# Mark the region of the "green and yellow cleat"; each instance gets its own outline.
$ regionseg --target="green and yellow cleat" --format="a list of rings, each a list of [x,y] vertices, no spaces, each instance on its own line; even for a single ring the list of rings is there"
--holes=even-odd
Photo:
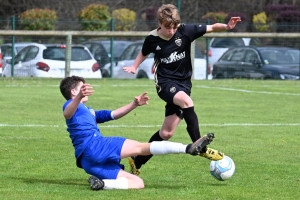
[[[212,149],[208,147],[207,148],[206,152],[202,153],[199,154],[199,155],[208,159],[211,160],[215,161],[220,160],[224,158],[224,153],[221,152],[217,150]]]
[[[139,176],[140,172],[141,174],[140,169],[137,169],[134,161],[134,157],[129,157],[128,159],[130,167],[130,173],[135,175]]]

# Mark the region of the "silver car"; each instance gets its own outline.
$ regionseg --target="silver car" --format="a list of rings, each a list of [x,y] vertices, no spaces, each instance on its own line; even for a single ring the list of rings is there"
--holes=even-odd
[[[10,60],[12,57],[12,53],[14,53],[14,57],[19,52],[25,47],[33,43],[27,42],[23,42],[21,43],[14,43],[14,45],[11,44],[13,43],[7,43],[0,45],[0,52],[2,60],[0,60],[0,75],[2,75],[2,69],[3,71],[6,64],[7,64],[7,60]]]
[[[137,70],[135,74],[128,73],[123,71],[123,67],[130,66],[133,64],[135,59],[141,50],[143,45],[143,41],[139,41],[133,43],[127,47],[120,57],[118,61],[114,62],[111,70],[111,64],[109,63],[105,65],[103,70],[105,70],[107,74],[113,78],[128,79],[142,78],[153,79],[154,79],[154,74],[152,69],[154,61],[154,54],[150,54],[147,59],[144,60],[140,65]],[[110,72],[111,72],[112,70],[112,77]]]

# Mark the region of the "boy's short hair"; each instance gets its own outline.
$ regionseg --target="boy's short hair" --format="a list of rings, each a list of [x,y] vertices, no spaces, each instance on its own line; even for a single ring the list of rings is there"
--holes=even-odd
[[[73,76],[69,77],[65,77],[65,78],[61,80],[60,85],[60,89],[61,93],[67,101],[68,100],[72,98],[71,94],[71,90],[75,88],[79,84],[77,83],[81,82],[85,83],[85,79],[82,77],[76,76]]]
[[[176,6],[172,4],[164,4],[158,9],[157,14],[157,18],[160,24],[164,25],[166,27],[170,27],[177,28],[177,27],[180,23],[181,20],[180,17],[178,10]]]

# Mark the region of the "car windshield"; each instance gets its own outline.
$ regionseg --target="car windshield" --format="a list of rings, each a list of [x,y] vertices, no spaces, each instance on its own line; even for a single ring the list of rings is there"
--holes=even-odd
[[[11,56],[12,50],[11,46],[2,46],[1,49],[3,58],[4,57],[11,57],[12,55]]]
[[[16,48],[16,52],[18,53],[26,46],[16,46],[18,47],[14,47]]]
[[[44,59],[57,60],[65,60],[66,54],[66,48],[62,47],[49,47],[43,51],[43,57]],[[71,61],[78,61],[91,60],[92,58],[91,56],[84,48],[80,47],[72,47],[71,54]]]
[[[299,64],[299,57],[300,51],[298,50],[293,50],[281,49],[283,50],[277,49],[273,49],[269,50],[262,50],[260,51],[263,61],[264,59],[265,64]]]
[[[114,42],[113,50],[114,54],[114,57],[119,58],[128,45],[124,44],[126,43]],[[112,43],[108,42],[103,43],[105,42],[102,43],[106,51],[110,56],[110,50],[111,52],[110,47],[111,45],[110,44]]]

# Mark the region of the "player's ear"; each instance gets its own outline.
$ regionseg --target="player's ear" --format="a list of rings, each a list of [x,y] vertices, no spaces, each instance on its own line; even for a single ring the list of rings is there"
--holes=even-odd
[[[77,89],[75,88],[73,89],[71,89],[71,96],[76,96],[78,93]]]

